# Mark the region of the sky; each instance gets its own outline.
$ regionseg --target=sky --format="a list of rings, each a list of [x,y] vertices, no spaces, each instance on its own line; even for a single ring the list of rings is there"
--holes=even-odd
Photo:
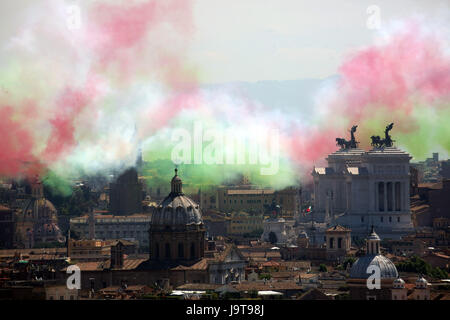
[[[193,4],[193,31],[190,36],[187,54],[189,60],[198,74],[198,80],[202,83],[218,83],[234,81],[286,80],[312,78],[320,79],[335,75],[343,57],[353,50],[371,44],[379,30],[367,28],[368,17],[367,8],[374,5],[379,8],[381,26],[416,15],[450,20],[450,3],[445,0],[407,0],[347,1],[322,0],[316,1],[294,0],[196,0]],[[20,27],[27,15],[24,9],[37,4],[39,0],[1,1],[0,8],[2,15],[0,34],[0,41],[5,41]],[[64,0],[67,6],[99,2],[91,0]],[[111,3],[131,3],[134,1],[107,1]],[[40,1],[44,4],[48,1]]]
[[[202,66],[200,75],[201,81],[208,82],[283,80],[310,78],[324,78],[335,74],[344,56],[356,48],[371,44],[378,30],[370,30],[366,24],[369,15],[366,11],[369,6],[376,5],[380,10],[381,25],[416,15],[431,17],[439,17],[450,12],[449,2],[440,0],[422,1],[401,0],[397,1],[384,0],[372,1],[339,1],[329,0],[313,1],[291,0],[249,0],[241,1],[201,0],[196,2],[194,10],[195,29],[190,56],[197,64]]]

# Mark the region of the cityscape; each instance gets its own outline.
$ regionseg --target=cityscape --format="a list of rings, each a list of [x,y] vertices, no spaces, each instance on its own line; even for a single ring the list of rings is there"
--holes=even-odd
[[[96,1],[90,2],[21,1],[0,6],[6,30],[2,34],[0,97],[0,301],[55,300],[98,301],[102,300],[193,301],[183,313],[203,316],[209,310],[198,307],[214,300],[249,302],[248,309],[226,309],[230,316],[246,314],[262,315],[264,302],[288,300],[301,306],[300,300],[450,300],[450,64],[448,28],[448,3],[420,4],[413,1],[406,14],[384,0],[372,6],[355,3],[351,10],[323,1],[340,16],[320,29],[327,14],[308,4],[287,0],[285,4],[231,1],[229,5],[215,1]],[[303,34],[303,27],[311,25],[311,34]],[[318,50],[324,40],[329,49]]]

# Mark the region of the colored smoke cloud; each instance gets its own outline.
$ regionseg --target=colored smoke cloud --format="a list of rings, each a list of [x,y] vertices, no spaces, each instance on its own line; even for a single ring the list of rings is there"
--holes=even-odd
[[[317,106],[306,114],[300,110],[281,111],[268,105],[264,105],[226,88],[210,89],[199,86],[194,66],[190,65],[185,55],[189,48],[189,39],[195,28],[192,18],[193,1],[130,1],[120,5],[108,2],[81,6],[82,20],[79,28],[68,29],[65,6],[58,1],[46,1],[45,6],[29,8],[28,21],[4,47],[0,57],[0,133],[2,140],[0,151],[0,176],[17,177],[43,176],[48,185],[57,189],[60,184],[67,193],[67,187],[62,181],[84,175],[104,173],[111,169],[119,170],[134,164],[139,147],[143,148],[144,159],[150,162],[145,173],[151,183],[159,183],[172,174],[170,166],[171,135],[176,128],[191,128],[196,120],[213,127],[254,134],[254,142],[261,148],[268,147],[257,138],[260,132],[272,129],[280,133],[280,170],[276,176],[263,176],[258,174],[260,166],[244,165],[234,166],[182,165],[183,173],[191,184],[219,184],[226,178],[243,173],[251,175],[251,180],[257,184],[282,188],[308,178],[312,166],[321,163],[326,155],[336,150],[335,137],[348,137],[348,129],[354,124],[358,124],[357,138],[363,148],[369,148],[369,136],[381,134],[387,123],[396,123],[392,133],[397,145],[403,147],[416,157],[423,157],[436,148],[450,152],[449,128],[450,114],[450,60],[448,35],[420,20],[408,21],[380,35],[372,46],[356,50],[342,62],[337,79],[316,94]]]

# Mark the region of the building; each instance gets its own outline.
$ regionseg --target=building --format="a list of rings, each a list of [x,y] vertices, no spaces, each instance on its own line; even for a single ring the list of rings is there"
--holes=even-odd
[[[295,242],[296,238],[294,226],[296,221],[292,220],[286,220],[281,217],[281,207],[273,202],[271,206],[273,207],[273,214],[268,218],[264,220],[263,225],[263,233],[261,236],[261,240],[264,241],[269,242],[273,244],[282,245]]]
[[[326,241],[326,248],[327,260],[334,261],[338,261],[342,260],[346,256],[347,256],[351,248],[351,230],[343,227],[339,225],[337,225],[327,229],[325,233]]]
[[[207,236],[210,237],[227,236],[229,228],[231,217],[230,217],[224,213],[217,211],[209,210],[203,214],[203,220],[205,225],[206,231]]]
[[[117,178],[116,182],[110,184],[109,209],[113,215],[128,215],[142,213],[143,188],[141,183],[139,182],[137,170],[133,168],[129,168]]]
[[[46,286],[45,289],[45,300],[79,300],[78,290],[76,289],[69,289],[68,290],[67,285],[54,285],[50,286]]]
[[[366,246],[366,254],[358,259],[353,265],[350,270],[349,278],[347,281],[347,285],[349,286],[350,294],[352,300],[391,300],[392,296],[391,290],[394,280],[398,278],[398,272],[393,262],[391,261],[380,253],[380,244],[381,240],[372,227],[372,230],[367,239]],[[367,283],[369,276],[375,272],[379,272],[380,284],[380,288],[369,289]]]
[[[0,205],[0,248],[5,249],[13,247],[14,233],[14,217],[13,212],[10,208]]]
[[[200,202],[202,209],[215,209],[224,212],[237,212],[242,211],[249,212],[264,213],[266,206],[268,206],[274,201],[280,204],[282,209],[281,216],[291,219],[299,213],[300,205],[300,193],[298,188],[294,187],[289,187],[278,191],[268,188],[257,188],[250,185],[240,185],[238,186],[221,186],[217,188],[211,187],[204,188],[199,192],[200,196]]]
[[[79,262],[102,261],[110,259],[115,246],[120,245],[124,246],[123,253],[128,255],[137,253],[137,249],[136,244],[125,240],[77,240],[69,239],[68,242],[67,254],[70,260]]]
[[[175,169],[175,175],[171,182],[171,192],[156,209],[152,216],[152,220],[149,231],[150,235],[150,261],[174,261],[193,262],[204,256],[205,246],[205,230],[199,206],[182,192],[182,180],[177,174],[177,169]]]
[[[393,283],[393,287],[391,291],[392,293],[392,300],[407,300],[408,294],[408,290],[405,285],[405,281],[403,279],[399,278],[397,278]]]
[[[94,211],[90,219],[90,215],[86,215],[70,219],[70,230],[82,239],[88,239],[107,240],[120,239],[132,242],[137,242],[140,251],[147,250],[149,245],[148,231],[150,227],[151,216],[147,214],[137,214],[125,216],[122,216],[103,214]]]
[[[240,212],[235,212],[231,214],[230,220],[228,226],[228,230],[227,232],[228,236],[241,236],[257,231],[263,230],[263,216],[260,214],[256,214],[252,215],[242,211]]]
[[[58,220],[57,211],[52,203],[44,197],[43,185],[37,178],[31,182],[31,197],[23,202],[22,208],[16,211],[15,220],[16,221],[15,225],[14,246],[18,248],[32,248],[37,244],[49,243],[54,242],[64,243],[65,239],[58,225]]]
[[[382,237],[396,239],[413,231],[411,220],[409,192],[410,183],[409,170],[409,162],[411,158],[409,154],[393,146],[375,147],[367,152],[356,147],[352,148],[343,148],[329,155],[327,159],[328,166],[324,168],[314,168],[312,174],[314,181],[314,216],[319,221],[333,224],[338,223],[352,230],[352,235],[354,239],[362,238],[369,232],[371,224],[375,226]]]

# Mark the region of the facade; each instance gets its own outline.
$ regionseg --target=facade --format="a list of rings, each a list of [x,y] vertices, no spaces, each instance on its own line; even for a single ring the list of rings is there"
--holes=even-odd
[[[263,216],[259,214],[257,215],[251,215],[247,213],[243,212],[239,212],[231,214],[231,218],[228,225],[228,230],[227,234],[230,236],[236,235],[241,236],[247,233],[249,233],[263,229]]]
[[[152,220],[149,231],[150,237],[150,261],[180,261],[193,262],[200,259],[204,256],[205,248],[205,230],[199,205],[182,193],[182,180],[177,174],[177,169],[175,169],[175,175],[171,182],[171,192],[161,203],[156,209],[152,216]]]
[[[338,223],[352,230],[352,235],[355,239],[362,238],[368,232],[371,225],[375,226],[383,238],[398,239],[414,230],[411,221],[409,193],[410,182],[409,171],[409,162],[411,158],[408,154],[394,147],[385,147],[381,148],[374,148],[367,152],[357,148],[342,149],[328,156],[328,168],[315,168],[312,173],[314,180],[314,213],[316,218],[328,223]]]
[[[77,300],[79,299],[78,290],[76,289],[68,289],[66,285],[53,285],[55,286],[51,286],[45,287],[45,300]]]
[[[347,255],[351,248],[351,230],[338,225],[330,228],[326,230],[326,242],[327,260],[339,260],[343,258]]]
[[[295,220],[286,220],[281,217],[281,207],[272,202],[270,209],[272,211],[272,215],[268,218],[264,220],[263,225],[263,233],[260,240],[264,241],[269,242],[273,244],[283,245],[287,245],[289,243],[293,244],[296,240],[295,229],[294,230]]]
[[[121,239],[133,242],[137,242],[140,248],[148,248],[149,244],[148,231],[151,219],[150,215],[140,214],[125,216],[121,216],[101,214],[97,214],[94,212],[93,217],[95,222],[93,226],[91,217],[91,224],[89,215],[87,215],[70,219],[70,230],[75,232],[79,235],[81,239],[93,239],[104,240]]]
[[[274,201],[280,204],[282,209],[281,215],[286,218],[292,218],[299,213],[300,203],[300,194],[298,188],[290,187],[277,191],[270,189],[255,188],[249,185],[244,185],[240,186],[222,186],[218,188],[206,188],[200,191],[200,202],[202,209],[215,209],[224,212],[239,212],[239,211],[263,213],[265,210],[265,206],[269,205]]]
[[[123,250],[122,250],[124,254],[132,254],[136,253],[137,249],[135,244],[127,241],[121,240],[110,240],[106,241],[102,240],[77,240],[69,239],[68,242],[67,254],[70,259],[76,261],[83,261],[87,262],[92,261],[103,261],[111,258],[116,246],[121,245]]]
[[[110,184],[109,209],[112,214],[117,215],[128,215],[142,213],[142,202],[143,188],[138,179],[138,174],[135,168],[130,168],[119,176],[116,182]]]

